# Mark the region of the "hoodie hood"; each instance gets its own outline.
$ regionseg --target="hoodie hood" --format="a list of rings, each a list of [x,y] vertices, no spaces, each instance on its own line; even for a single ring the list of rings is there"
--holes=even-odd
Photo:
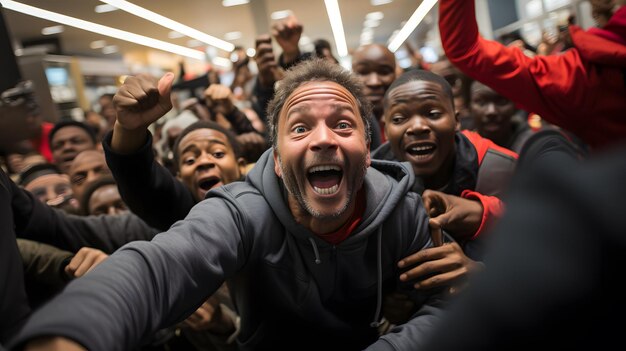
[[[366,208],[361,222],[353,234],[338,246],[346,246],[357,242],[370,235],[375,234],[376,230],[394,209],[399,202],[411,188],[414,182],[414,177],[409,163],[403,163],[373,160],[367,171],[363,186],[366,193]],[[274,169],[273,149],[269,148],[259,159],[245,179],[261,192],[280,222],[285,226],[286,230],[299,239],[309,241],[311,237],[319,247],[332,246],[319,238],[307,228],[295,222],[294,218],[289,208],[287,200],[287,191],[281,179],[276,176]]]

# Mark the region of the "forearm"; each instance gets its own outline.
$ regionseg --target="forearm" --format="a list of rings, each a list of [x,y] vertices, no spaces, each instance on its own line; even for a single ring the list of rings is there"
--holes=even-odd
[[[145,128],[140,128],[132,130],[126,129],[116,122],[113,129],[111,143],[111,149],[116,152],[122,154],[130,154],[135,152],[143,146],[148,138],[148,130]]]
[[[256,132],[250,121],[242,111],[235,107],[229,114],[225,115],[226,119],[231,123],[233,131],[237,134],[242,134],[250,132]]]
[[[189,190],[166,169],[155,161],[151,150],[152,136],[148,133],[143,145],[132,154],[121,154],[113,151],[111,135],[107,135],[103,141],[103,146],[107,162],[116,180],[121,197],[131,210],[152,227],[163,231],[168,229],[173,223],[184,218],[191,208],[195,205],[195,201]]]

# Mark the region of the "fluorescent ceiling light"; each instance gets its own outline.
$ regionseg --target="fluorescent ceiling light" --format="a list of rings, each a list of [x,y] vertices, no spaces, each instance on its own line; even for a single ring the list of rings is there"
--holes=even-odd
[[[256,52],[257,51],[253,48],[248,48],[246,51],[247,56],[252,58],[253,57],[255,56]]]
[[[105,54],[111,54],[117,52],[118,52],[118,47],[115,45],[110,45],[108,46],[104,46],[106,47],[102,48],[102,53]]]
[[[204,43],[200,41],[195,39],[190,39],[192,40],[188,40],[186,45],[189,47],[199,47],[204,45]]]
[[[170,31],[168,34],[168,38],[172,39],[176,39],[184,37],[185,35],[176,31]]]
[[[282,11],[278,11],[272,12],[270,16],[272,20],[280,20],[289,17],[292,13],[292,11],[290,10],[280,10]]]
[[[249,3],[249,0],[222,0],[222,4],[224,7],[228,7],[246,4]]]
[[[170,29],[186,35],[190,37],[229,52],[234,49],[234,45],[221,39],[214,37],[166,17],[136,5],[124,0],[101,0],[101,1],[114,6],[120,9]]]
[[[379,20],[367,19],[364,22],[364,27],[372,28],[377,27],[380,25],[380,21]]]
[[[64,31],[64,27],[61,25],[55,25],[57,26],[52,26],[43,28],[41,32],[43,36],[44,35],[51,35],[61,33]]]
[[[371,5],[376,6],[387,4],[391,3],[393,1],[391,0],[371,0]]]
[[[98,40],[90,43],[90,48],[95,49],[101,49],[105,47],[106,45],[106,41],[102,40]]]
[[[229,32],[224,35],[224,39],[227,40],[234,40],[239,39],[242,37],[242,33],[239,31],[232,31],[234,32]]]
[[[337,52],[340,57],[344,57],[348,55],[348,51],[343,27],[341,15],[338,4],[338,0],[324,0],[331,25],[332,30],[335,42],[337,48]]]
[[[376,12],[371,12],[366,15],[366,19],[369,20],[377,20],[379,21],[383,19],[384,17],[384,16],[383,12],[378,11]]]
[[[96,13],[103,13],[110,12],[118,10],[118,8],[114,6],[107,4],[100,4],[102,5],[97,5],[94,10],[95,10]]]
[[[106,26],[64,15],[24,4],[10,0],[0,0],[0,2],[4,8],[43,19],[107,36],[169,52],[199,60],[205,60],[205,56],[203,52],[165,42],[152,38]]]
[[[219,66],[230,69],[232,66],[232,62],[228,58],[220,57],[217,57],[213,58],[212,62],[214,65]]]
[[[395,52],[404,42],[415,29],[437,2],[437,0],[424,0],[415,11],[400,31],[390,43],[388,47],[390,51]]]

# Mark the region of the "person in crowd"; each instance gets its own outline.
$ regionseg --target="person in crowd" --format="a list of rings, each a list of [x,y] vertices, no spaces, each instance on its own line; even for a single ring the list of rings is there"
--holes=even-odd
[[[71,120],[65,120],[55,124],[54,128],[50,131],[49,138],[53,158],[53,162],[63,173],[67,174],[74,158],[81,152],[85,150],[95,150],[97,145],[96,137],[94,131],[90,127],[83,123]]]
[[[128,212],[128,208],[121,198],[114,177],[110,176],[102,176],[87,183],[81,196],[81,212],[85,215],[117,215]]]
[[[568,27],[574,47],[560,55],[527,57],[518,48],[510,48],[496,42],[483,39],[479,33],[475,17],[475,5],[473,1],[457,0],[442,0],[439,5],[439,26],[443,47],[450,61],[466,74],[490,87],[503,96],[515,102],[518,107],[541,116],[545,120],[573,133],[593,148],[603,147],[624,139],[626,135],[626,121],[623,117],[626,106],[626,87],[623,74],[626,63],[626,9],[624,0],[605,0],[591,1],[592,10],[596,15],[602,28],[593,28],[587,31],[573,25]]]
[[[111,174],[111,172],[107,165],[103,152],[99,150],[85,150],[78,154],[74,160],[73,160],[68,173],[74,195],[80,201],[81,207],[85,204],[82,203],[83,193],[87,184],[94,181],[99,178]]]
[[[112,106],[112,101],[114,94],[106,93],[101,95],[98,99],[99,111],[100,115],[104,118],[107,124],[105,131],[111,129],[115,121],[115,109],[113,105]]]
[[[474,81],[471,86],[470,112],[474,120],[475,131],[481,136],[491,140],[498,145],[518,153],[521,151],[523,145],[533,132],[528,125],[526,116],[524,112],[517,109],[514,102],[502,96],[489,87],[483,84],[478,81]]]
[[[430,68],[432,72],[441,76],[451,85],[454,98],[455,106],[459,114],[460,129],[463,130],[467,129],[470,130],[474,129],[473,120],[469,111],[470,87],[472,80],[452,64],[447,58],[443,57],[438,61],[432,64]]]
[[[368,103],[357,80],[340,67],[323,60],[309,60],[291,69],[279,86],[269,109],[273,147],[264,154],[244,182],[237,182],[211,191],[186,217],[149,243],[129,243],[80,280],[74,281],[56,298],[33,315],[15,340],[15,346],[28,342],[27,351],[43,347],[55,347],[63,350],[130,348],[156,328],[177,322],[200,305],[225,279],[229,279],[242,322],[238,342],[243,349],[281,348],[291,345],[291,340],[306,340],[301,349],[318,349],[323,346],[376,349],[416,349],[439,315],[439,291],[418,291],[406,289],[421,307],[413,319],[379,338],[377,330],[382,294],[398,285],[399,270],[395,264],[402,256],[428,247],[431,243],[427,217],[418,195],[409,191],[413,183],[412,171],[404,164],[372,161],[369,156]],[[156,87],[139,92],[138,85],[125,84],[116,95],[118,122],[115,128],[134,129],[151,124],[170,108],[169,92],[173,76],[166,74]],[[107,312],[97,316],[85,312],[99,305]],[[158,101],[146,98],[158,91]],[[79,321],[72,314],[81,314]]]
[[[72,189],[69,177],[65,174],[61,173],[57,167],[48,163],[44,163],[35,165],[23,171],[19,177],[19,185],[34,195],[39,201],[50,206],[61,209],[69,213],[74,214],[78,213],[79,207],[79,202]]]
[[[339,62],[332,53],[332,48],[330,43],[325,39],[319,39],[313,40],[315,57],[326,59],[336,64],[339,64]]]
[[[371,146],[373,151],[380,146],[384,140],[383,102],[384,96],[389,87],[396,77],[396,60],[394,54],[385,46],[378,44],[369,44],[357,48],[353,54],[352,65],[352,70],[361,80],[365,88],[364,92],[373,107],[373,114],[372,119],[373,127],[378,127],[373,129]]]
[[[4,161],[7,173],[12,176],[16,176],[17,175],[34,164],[47,163],[46,159],[34,149],[32,143],[28,140],[23,140],[14,144],[5,150]]]
[[[429,71],[411,70],[404,73],[392,83],[385,96],[385,131],[389,141],[373,152],[373,157],[388,160],[410,162],[417,179],[412,189],[423,195],[425,205],[431,217],[431,224],[448,232],[459,242],[428,249],[414,255],[401,262],[404,266],[429,261],[429,265],[422,264],[405,274],[403,279],[410,280],[422,277],[425,270],[434,265],[438,267],[439,274],[415,283],[421,289],[442,286],[451,286],[456,290],[470,274],[480,269],[482,265],[474,261],[482,257],[481,238],[500,214],[503,205],[499,197],[503,195],[514,168],[517,154],[509,150],[502,148],[472,132],[467,131],[457,132],[458,119],[454,106],[452,89],[444,78]]]

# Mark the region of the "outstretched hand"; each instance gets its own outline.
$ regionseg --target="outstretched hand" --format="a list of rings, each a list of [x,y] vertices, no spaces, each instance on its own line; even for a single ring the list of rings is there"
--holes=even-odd
[[[94,268],[99,264],[109,257],[109,256],[100,250],[92,248],[86,247],[82,247],[71,260],[69,264],[64,268],[65,272],[69,277],[76,278],[83,276]]]
[[[123,84],[118,90],[113,99],[113,103],[116,109],[117,115],[117,125],[127,130],[132,130],[145,129],[151,124],[167,113],[172,107],[170,95],[174,78],[173,73],[166,73],[158,82],[154,77],[144,74],[127,77]]]
[[[483,209],[482,205],[479,201],[471,200],[433,190],[426,190],[422,196],[424,206],[430,218],[429,223],[432,229],[434,225],[443,229],[457,239],[464,239],[473,236],[480,227],[482,221]]]
[[[416,253],[404,258],[397,263],[400,268],[413,267],[400,275],[400,280],[404,282],[411,281],[415,281],[414,285],[415,289],[428,289],[446,286],[450,287],[449,293],[454,293],[460,291],[464,286],[469,276],[483,267],[482,263],[477,262],[472,260],[465,255],[461,247],[455,242],[451,242],[438,247],[434,247],[422,250]]]

